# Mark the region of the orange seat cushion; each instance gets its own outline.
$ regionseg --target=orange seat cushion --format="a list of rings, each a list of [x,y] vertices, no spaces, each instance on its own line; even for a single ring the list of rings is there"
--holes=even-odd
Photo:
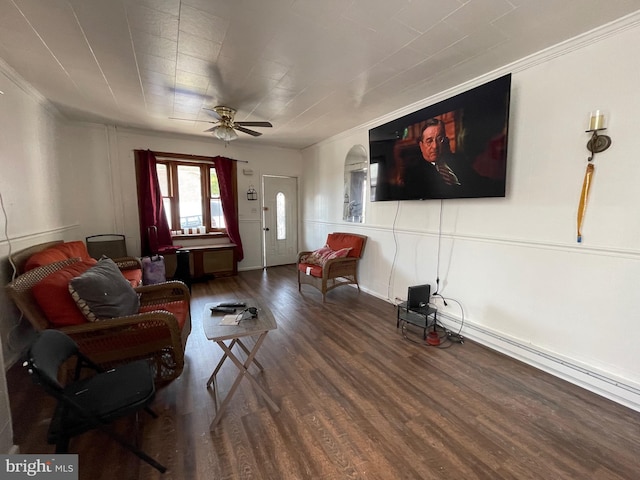
[[[176,318],[180,329],[182,329],[186,321],[189,311],[189,305],[184,301],[175,301],[173,302],[168,302],[163,304],[145,305],[140,307],[139,313],[144,313],[156,311],[160,310],[164,310],[169,312],[173,314]]]
[[[347,256],[351,257],[360,258],[365,240],[359,237],[343,233],[330,233],[327,238],[327,244],[332,250],[337,251],[346,248],[351,248]]]
[[[123,275],[129,282],[134,288],[140,286],[142,283],[142,269],[135,269],[123,270],[121,272]]]
[[[317,265],[313,264],[300,263],[298,266],[299,271],[305,274],[308,274],[315,277],[321,278],[322,276],[322,266]],[[309,273],[307,273],[307,268],[309,268]]]
[[[97,263],[93,259],[89,261],[80,261],[67,266],[47,276],[35,285],[32,290],[34,296],[36,301],[53,327],[59,327],[83,324],[88,321],[77,306],[69,291],[68,285],[70,280],[82,274],[91,267]]]

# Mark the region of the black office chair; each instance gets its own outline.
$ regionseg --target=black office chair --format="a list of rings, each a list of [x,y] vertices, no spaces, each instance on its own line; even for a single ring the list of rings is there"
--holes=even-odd
[[[105,372],[80,352],[76,343],[66,334],[57,330],[50,329],[40,332],[29,350],[28,358],[24,365],[28,370],[34,382],[42,386],[46,392],[59,400],[50,424],[48,434],[48,443],[56,445],[56,453],[68,453],[69,439],[90,430],[99,429],[143,460],[161,472],[165,472],[166,468],[121,436],[111,430],[109,424],[119,418],[135,413],[143,409],[156,419],[157,415],[147,406],[153,401],[155,394],[154,376],[150,362],[142,360],[122,365]],[[60,367],[71,360],[71,368],[75,365],[73,379],[65,384],[61,384],[58,378]],[[85,375],[88,368],[94,371],[92,376]]]

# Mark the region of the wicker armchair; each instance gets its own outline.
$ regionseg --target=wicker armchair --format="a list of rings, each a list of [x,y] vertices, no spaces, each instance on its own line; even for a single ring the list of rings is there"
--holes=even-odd
[[[350,248],[346,257],[326,260],[321,265],[304,262],[313,251],[303,251],[298,253],[297,268],[298,290],[301,291],[301,284],[309,284],[320,290],[325,301],[327,292],[342,285],[355,284],[360,291],[357,275],[358,262],[363,253],[367,238],[363,235],[336,232],[328,235],[326,244],[331,250],[336,251],[345,248]]]
[[[140,314],[100,321],[60,327],[53,327],[38,304],[32,291],[33,287],[47,276],[80,260],[68,259],[31,270],[19,276],[5,287],[9,296],[37,332],[49,328],[55,328],[69,335],[79,345],[80,351],[102,367],[108,369],[116,365],[140,359],[149,359],[154,363],[156,384],[162,385],[180,376],[184,366],[184,351],[187,338],[191,330],[190,305],[190,295],[187,287],[184,283],[177,281],[139,287],[135,289],[140,298]],[[181,328],[178,318],[183,321]]]

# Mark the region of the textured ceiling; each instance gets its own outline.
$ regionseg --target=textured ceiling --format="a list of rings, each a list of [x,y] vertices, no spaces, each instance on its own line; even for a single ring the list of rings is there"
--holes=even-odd
[[[254,128],[264,134],[254,138],[240,132],[238,142],[301,148],[394,111],[640,9],[640,0],[355,0],[0,0],[0,57],[69,118],[151,130],[209,136],[207,123],[170,119],[212,120],[202,108],[224,105],[237,109],[236,121],[270,121],[274,128]]]

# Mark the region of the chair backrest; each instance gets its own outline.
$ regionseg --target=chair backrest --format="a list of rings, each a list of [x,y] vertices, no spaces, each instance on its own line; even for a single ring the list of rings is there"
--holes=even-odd
[[[351,248],[347,256],[350,257],[361,258],[366,243],[367,237],[363,235],[339,232],[329,233],[326,244],[333,250],[336,251],[345,248]]]
[[[86,237],[86,244],[89,255],[93,258],[99,259],[104,255],[112,259],[126,257],[127,255],[125,236],[120,234],[101,234]]]
[[[38,304],[35,298],[32,290],[34,286],[47,276],[67,266],[79,261],[77,258],[57,262],[31,270],[19,276],[6,286],[7,293],[22,313],[37,331],[46,329],[51,325],[43,311]]]
[[[57,330],[50,329],[39,332],[35,340],[29,349],[26,365],[35,383],[43,385],[47,390],[58,392],[63,388],[58,379],[58,373],[61,366],[63,364],[73,356],[78,355],[79,350],[77,344],[67,335]]]
[[[64,243],[62,240],[57,240],[53,241],[31,246],[24,249],[15,252],[10,255],[10,258],[16,269],[17,275],[21,275],[25,271],[25,267],[26,263],[31,256],[50,247]]]

